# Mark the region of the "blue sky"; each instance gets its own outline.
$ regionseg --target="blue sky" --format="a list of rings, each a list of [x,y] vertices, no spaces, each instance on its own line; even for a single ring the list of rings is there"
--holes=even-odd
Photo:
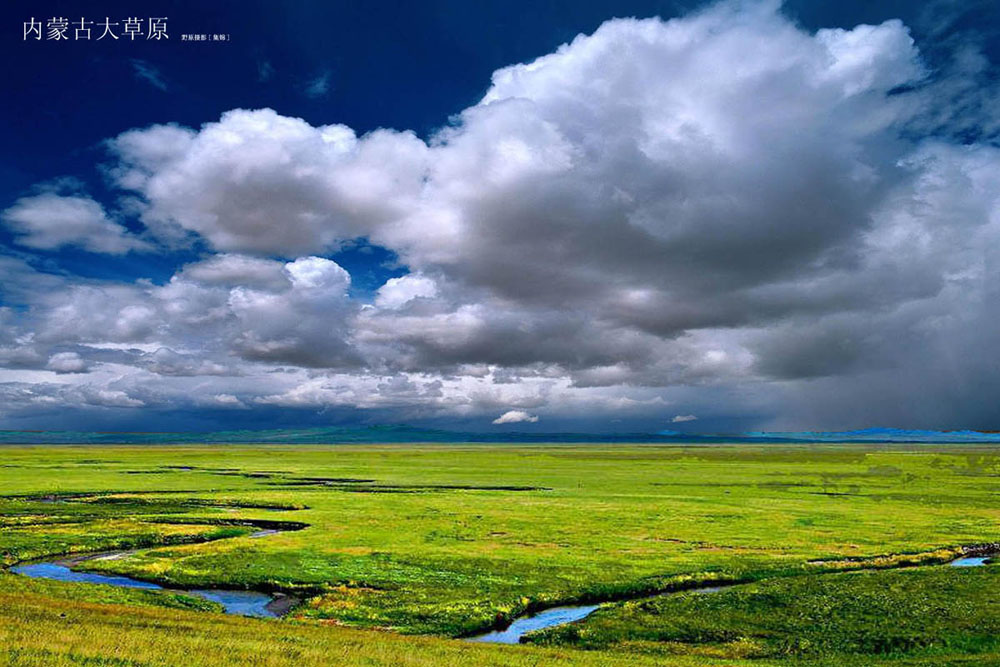
[[[1000,14],[992,3],[403,2],[372,3],[144,2],[140,17],[167,17],[168,40],[72,40],[23,40],[24,21],[82,17],[78,3],[14,2],[3,7],[4,104],[0,108],[0,255],[4,279],[0,287],[0,428],[181,428],[402,422],[464,429],[713,431],[867,427],[994,428],[1000,369],[986,361],[996,353],[993,236],[997,220],[998,59]],[[105,2],[81,13],[96,24],[136,16],[136,3]],[[229,41],[191,43],[182,34],[227,34]]]

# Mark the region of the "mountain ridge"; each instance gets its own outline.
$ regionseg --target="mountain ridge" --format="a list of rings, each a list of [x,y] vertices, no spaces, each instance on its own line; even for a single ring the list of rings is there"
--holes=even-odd
[[[0,430],[0,444],[314,444],[441,443],[647,443],[679,444],[855,442],[864,443],[985,443],[1000,442],[1000,433],[966,430],[944,431],[889,428],[871,428],[847,431],[751,432],[732,434],[698,434],[666,430],[654,433],[583,433],[471,432],[411,427],[403,423],[360,427],[321,427],[298,429],[236,430],[197,432],[148,432]]]

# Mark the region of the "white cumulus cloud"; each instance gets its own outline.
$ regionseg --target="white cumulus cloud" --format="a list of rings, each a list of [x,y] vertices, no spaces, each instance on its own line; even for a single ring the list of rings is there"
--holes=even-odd
[[[53,193],[44,194],[18,199],[16,203],[2,212],[0,218],[15,233],[19,244],[36,249],[51,250],[67,246],[77,246],[95,253],[122,254],[132,251],[151,251],[150,245],[131,234],[121,225],[109,218],[103,207],[91,198],[80,196],[64,196]]]
[[[22,247],[49,251],[69,245],[117,255],[156,243],[205,253],[166,280],[101,281],[47,273],[28,261],[1,257],[0,362],[5,404],[27,412],[51,404],[173,407],[254,405],[261,409],[364,410],[391,421],[451,417],[506,423],[625,417],[660,422],[668,404],[698,413],[748,415],[759,426],[840,427],[878,423],[992,428],[1000,373],[980,360],[995,357],[1000,228],[1000,150],[986,142],[954,142],[975,118],[995,117],[974,106],[997,98],[979,64],[945,87],[926,66],[908,28],[898,21],[808,32],[784,16],[777,2],[724,2],[676,19],[615,19],[534,60],[496,70],[483,97],[427,138],[387,128],[361,134],[335,120],[317,125],[267,109],[235,109],[194,129],[168,123],[125,131],[108,142],[112,164],[106,169],[126,206],[115,212],[86,197],[46,193],[17,200],[2,216]],[[361,239],[388,252],[407,274],[385,281],[371,296],[330,256]],[[954,114],[931,113],[950,89],[964,101]],[[147,228],[137,237],[119,223],[126,211]]]
[[[520,410],[510,410],[493,420],[492,424],[504,424],[525,422],[534,423],[539,421],[539,417]]]

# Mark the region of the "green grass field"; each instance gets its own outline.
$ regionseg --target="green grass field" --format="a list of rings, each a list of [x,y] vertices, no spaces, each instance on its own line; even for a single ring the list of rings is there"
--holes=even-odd
[[[984,446],[675,446],[645,445],[130,446],[5,446],[0,451],[0,552],[6,565],[55,554],[135,547],[140,551],[119,560],[87,561],[83,566],[181,587],[213,586],[286,591],[304,600],[288,617],[277,621],[231,617],[187,596],[0,576],[0,643],[9,663],[110,665],[183,664],[777,664],[811,662],[830,664],[1000,664],[1000,609],[995,601],[1000,565],[966,570],[932,565],[956,555],[960,546],[1000,541],[1000,448]],[[580,624],[537,634],[529,646],[480,646],[453,638],[491,627],[530,609],[570,602],[619,600]],[[705,597],[688,594],[644,600],[627,600],[716,580],[753,582]],[[308,523],[306,528],[254,539],[250,521]],[[900,570],[893,567],[919,563],[928,567]]]

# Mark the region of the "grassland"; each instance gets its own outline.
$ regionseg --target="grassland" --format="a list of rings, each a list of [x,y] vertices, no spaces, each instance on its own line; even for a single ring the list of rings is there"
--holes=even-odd
[[[287,591],[305,600],[287,620],[271,621],[226,617],[170,593],[106,592],[103,587],[32,582],[13,575],[0,575],[0,637],[10,663],[33,664],[170,664],[170,650],[208,664],[245,664],[259,654],[258,664],[551,664],[604,664],[834,661],[1000,664],[995,622],[996,609],[982,591],[996,591],[998,565],[969,572],[943,568],[842,574],[824,572],[946,560],[962,545],[1000,541],[1000,449],[987,446],[732,446],[492,445],[127,447],[105,446],[3,447],[0,451],[0,552],[6,564],[56,554],[126,548],[140,549],[125,559],[85,562],[87,568],[150,579],[173,586],[212,586]],[[690,595],[614,604],[572,630],[551,631],[535,639],[551,648],[477,646],[447,638],[479,631],[532,608],[573,601],[626,599],[711,581],[759,582],[702,598]],[[253,539],[260,522],[298,522],[307,528]],[[813,634],[802,629],[824,610],[843,622]],[[880,622],[871,624],[858,605],[868,591]],[[938,620],[922,636],[915,628],[921,612]],[[897,639],[895,617],[913,623],[907,640]]]
[[[532,634],[528,639],[537,645],[582,647],[590,649],[622,649],[647,655],[699,655],[718,658],[818,659],[865,664],[878,656],[908,656],[911,660],[931,664],[960,659],[974,665],[1000,659],[1000,567],[968,569],[945,567],[853,572],[775,579],[731,588],[711,594],[681,593],[622,603],[598,610],[584,624],[563,626]]]

